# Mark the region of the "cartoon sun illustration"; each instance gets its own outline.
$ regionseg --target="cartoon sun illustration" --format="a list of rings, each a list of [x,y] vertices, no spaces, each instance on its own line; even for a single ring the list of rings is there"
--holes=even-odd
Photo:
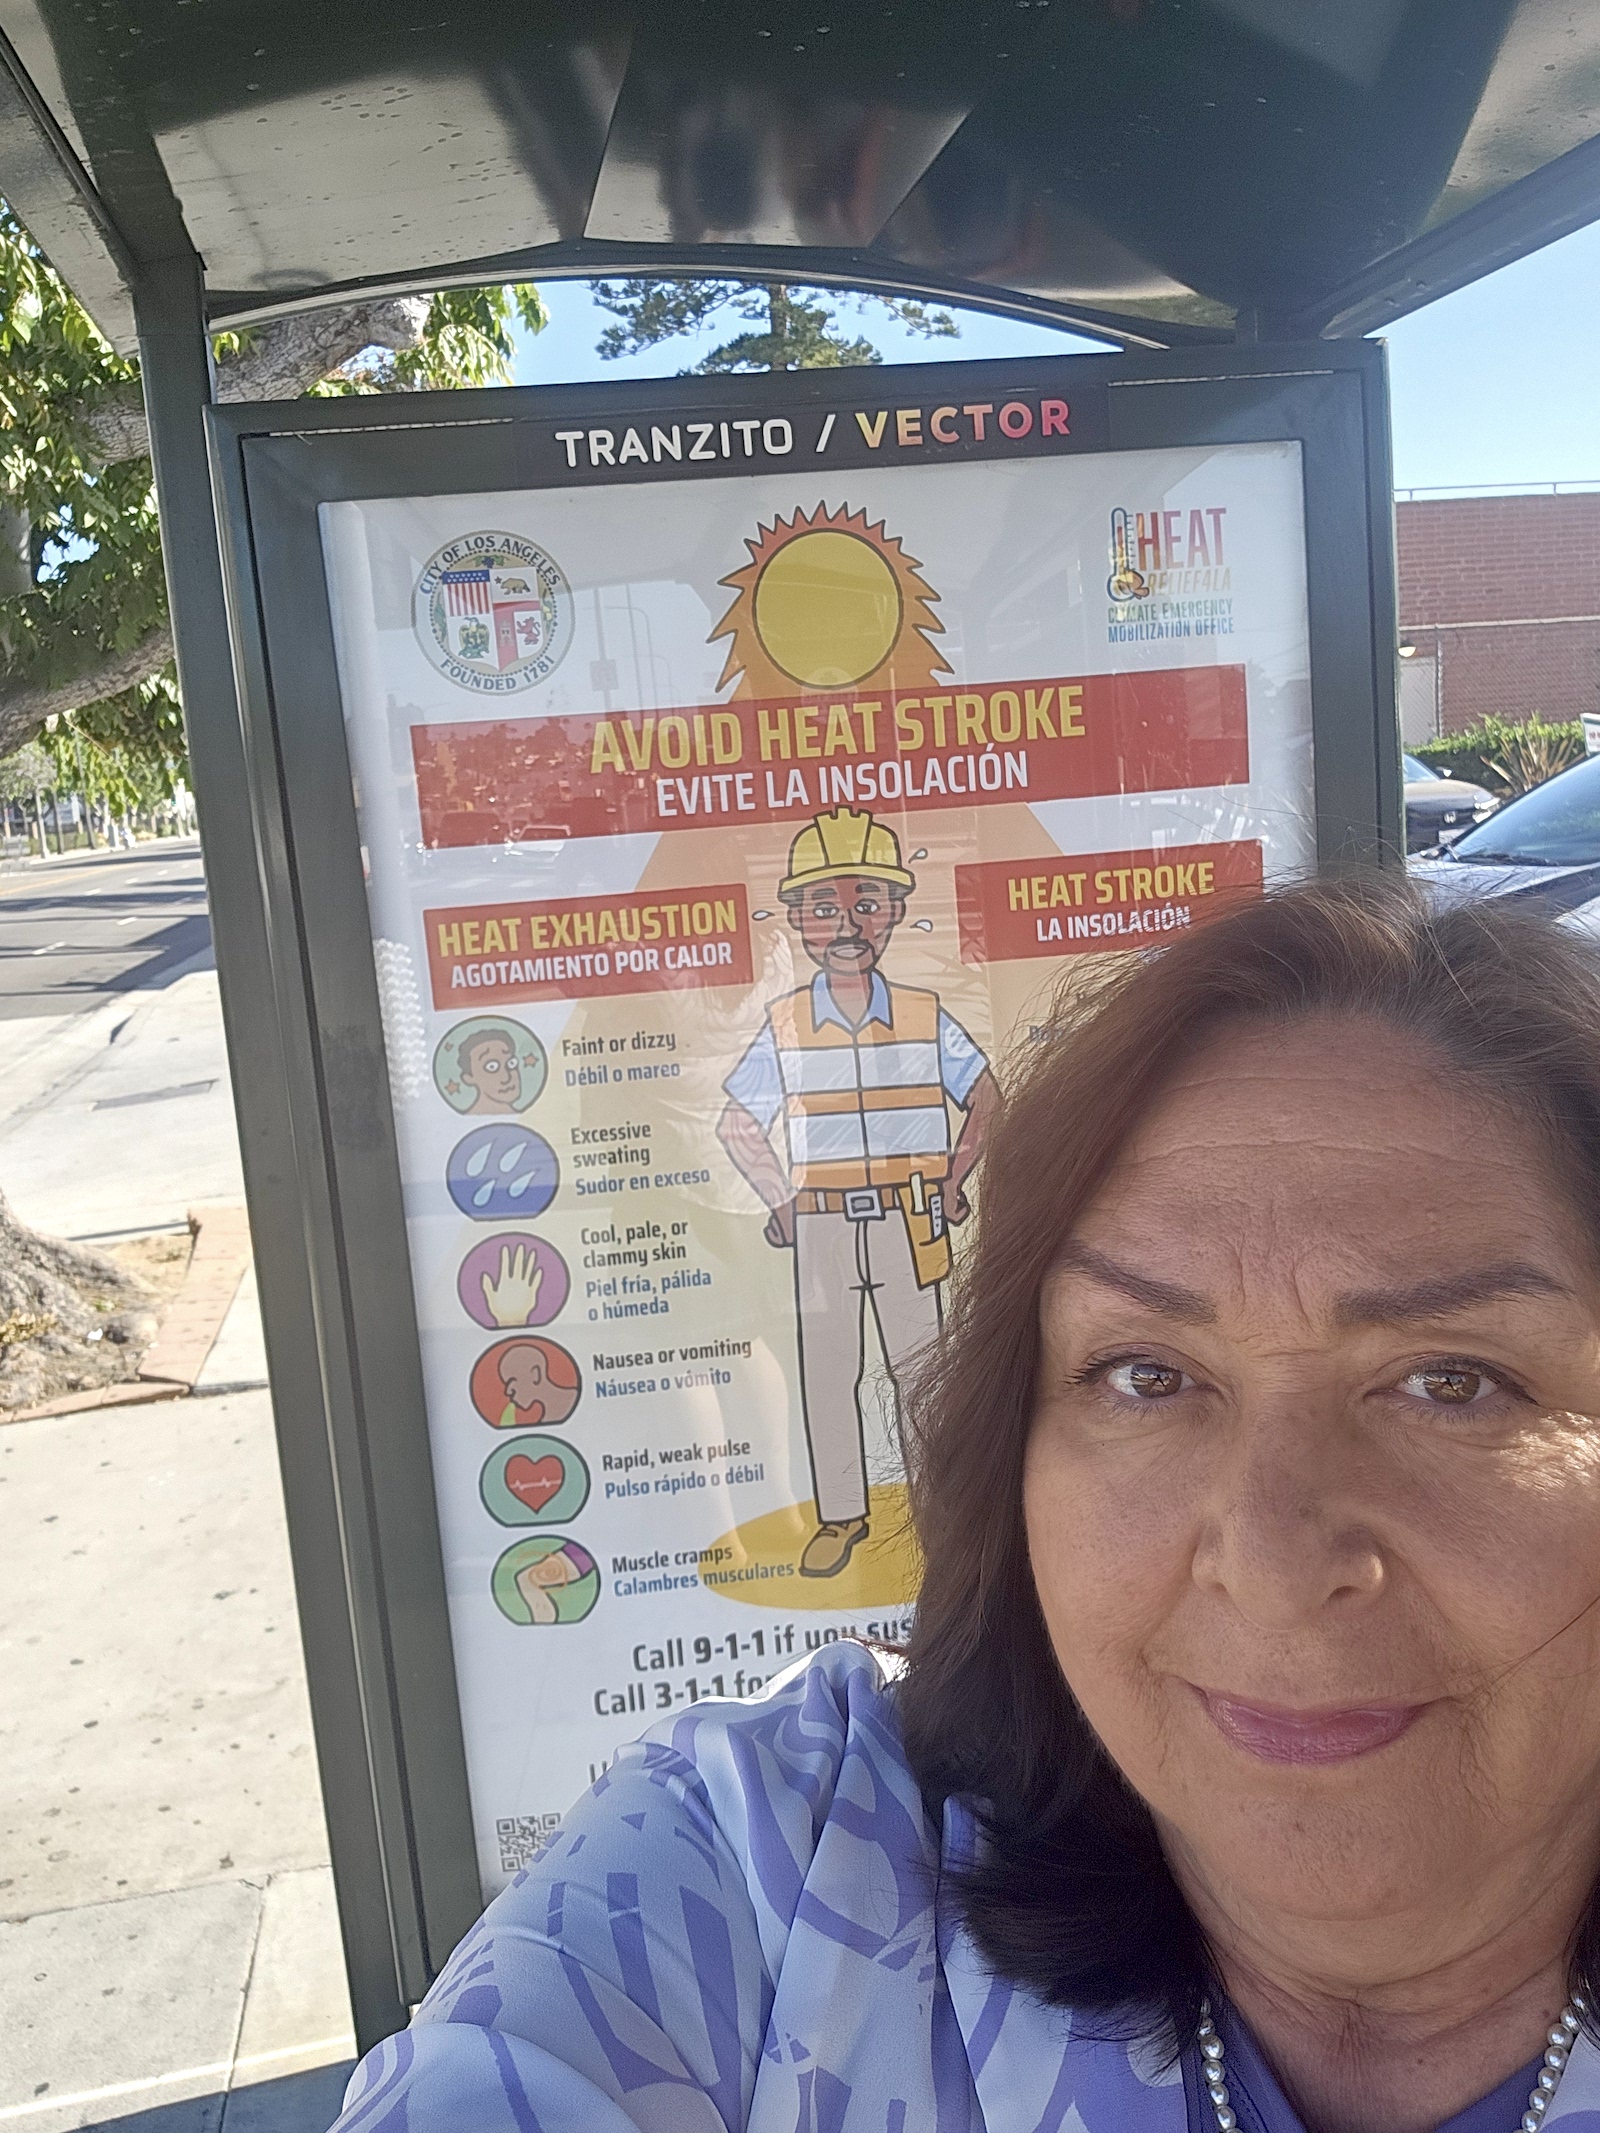
[[[735,597],[708,641],[731,637],[719,689],[737,678],[734,698],[791,696],[797,688],[852,688],[871,681],[899,689],[931,684],[946,669],[930,638],[943,630],[932,609],[938,596],[920,575],[920,566],[879,523],[869,526],[864,511],[830,510],[823,503],[759,527],[757,537],[746,541],[750,562],[719,582],[735,589]]]

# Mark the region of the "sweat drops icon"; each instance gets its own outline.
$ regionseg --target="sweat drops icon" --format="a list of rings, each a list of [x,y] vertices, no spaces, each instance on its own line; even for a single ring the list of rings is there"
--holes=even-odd
[[[459,1140],[448,1159],[446,1185],[458,1209],[476,1221],[499,1221],[508,1216],[535,1217],[553,1200],[559,1180],[559,1162],[549,1142],[532,1130],[514,1123],[496,1123],[478,1127]]]

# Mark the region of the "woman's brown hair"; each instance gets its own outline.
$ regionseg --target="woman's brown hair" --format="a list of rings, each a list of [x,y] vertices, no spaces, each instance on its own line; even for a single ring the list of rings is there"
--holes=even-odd
[[[1022,1517],[1023,1457],[1034,1411],[1040,1291],[1057,1251],[1176,1067],[1223,1027],[1327,1015],[1376,1019],[1421,1041],[1452,1072],[1492,1092],[1540,1130],[1600,1252],[1600,946],[1501,900],[1430,911],[1403,882],[1297,888],[1245,904],[1142,961],[1129,959],[1063,997],[1049,1023],[1030,1032],[983,1159],[978,1227],[941,1344],[912,1389],[903,1423],[911,1503],[926,1570],[898,1702],[907,1751],[932,1810],[955,1794],[973,1800],[986,1838],[978,1862],[954,1878],[953,1894],[982,1954],[995,1970],[1110,2032],[1188,2042],[1211,1984],[1205,1945],[1164,1862],[1151,1817],[1102,1751],[1062,1680],[1036,1600]],[[1600,2007],[1600,1903],[1592,1899],[1573,1953],[1574,1985]]]

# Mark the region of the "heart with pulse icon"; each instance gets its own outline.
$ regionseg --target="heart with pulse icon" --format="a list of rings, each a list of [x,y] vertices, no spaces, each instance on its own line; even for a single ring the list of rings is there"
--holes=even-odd
[[[537,1512],[545,1508],[559,1492],[566,1479],[565,1469],[560,1459],[550,1454],[534,1459],[518,1452],[505,1463],[504,1478],[507,1488],[528,1509]]]

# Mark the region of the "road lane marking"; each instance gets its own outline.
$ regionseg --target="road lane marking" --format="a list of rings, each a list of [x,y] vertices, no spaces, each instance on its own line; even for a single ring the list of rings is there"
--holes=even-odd
[[[329,2051],[331,2063],[355,2053],[355,2038],[347,2034],[208,2063],[77,2092],[42,2095],[29,2102],[0,2107],[0,2123],[58,2110],[203,2079],[210,2079],[276,2063],[313,2051]]]

